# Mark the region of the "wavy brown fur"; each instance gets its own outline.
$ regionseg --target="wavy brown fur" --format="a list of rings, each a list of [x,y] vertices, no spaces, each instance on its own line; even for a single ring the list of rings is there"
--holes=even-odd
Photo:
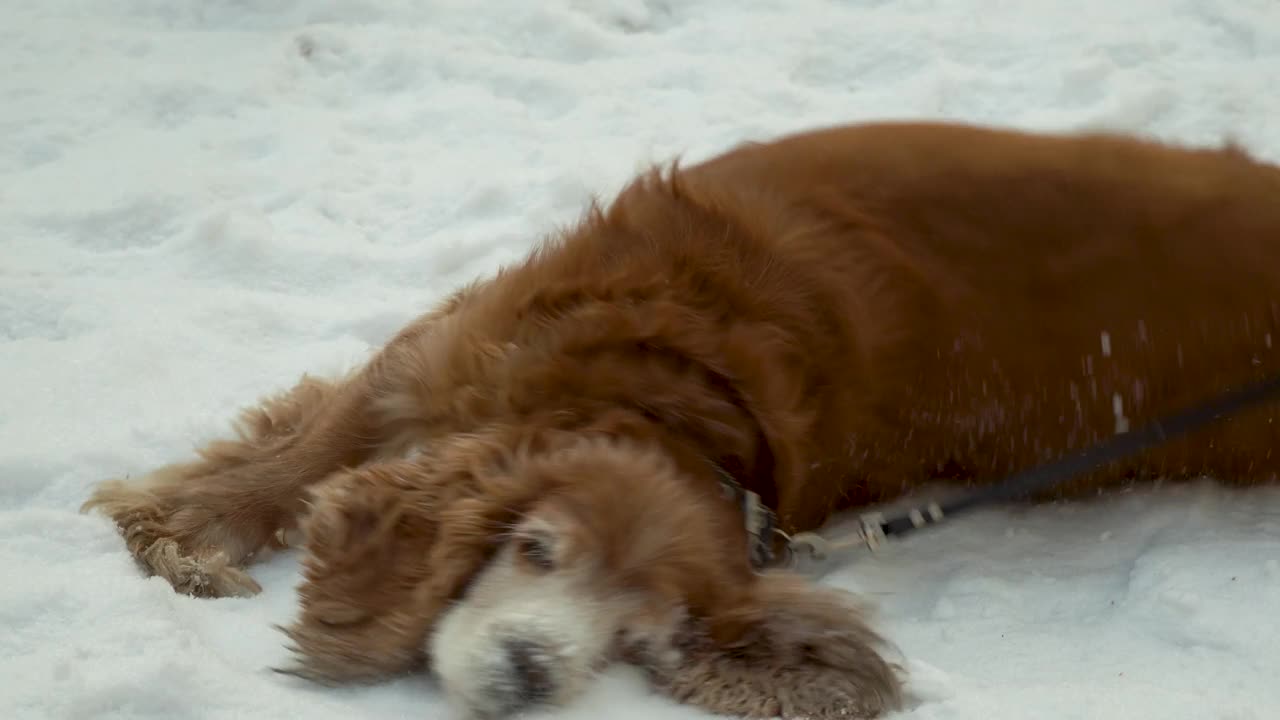
[[[552,482],[537,458],[587,438],[604,439],[604,454],[661,453],[691,488],[649,498],[693,509],[708,530],[643,577],[694,613],[682,672],[651,668],[656,685],[676,697],[722,712],[822,717],[871,716],[897,705],[901,686],[859,610],[826,591],[748,572],[736,511],[717,499],[709,457],[775,506],[786,531],[813,529],[840,509],[886,500],[927,481],[983,482],[1107,436],[1122,422],[1139,424],[1280,366],[1280,171],[1234,149],[1183,149],[1105,135],[1049,136],[937,124],[879,124],[824,130],[739,148],[697,166],[644,174],[608,205],[540,246],[527,260],[464,289],[399,334],[361,371],[332,383],[311,380],[249,412],[237,439],[214,443],[195,463],[164,468],[137,482],[102,484],[89,501],[115,519],[140,562],[185,593],[222,595],[257,591],[242,566],[280,532],[301,523],[308,540],[300,620],[289,631],[299,649],[299,673],[327,681],[378,677],[422,662],[422,638],[493,553],[508,523],[533,502],[583,483],[611,483],[589,512],[605,518],[658,487],[624,471],[606,478],[568,468]],[[1063,494],[1092,491],[1141,477],[1211,475],[1240,485],[1269,480],[1277,473],[1275,407],[1268,405],[1072,484]]]

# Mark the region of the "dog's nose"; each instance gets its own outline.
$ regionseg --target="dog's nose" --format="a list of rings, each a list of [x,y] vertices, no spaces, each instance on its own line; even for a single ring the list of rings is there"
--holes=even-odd
[[[526,705],[536,704],[548,700],[555,692],[555,681],[551,669],[550,657],[546,650],[536,643],[528,640],[506,640],[504,646],[517,695],[521,704]]]

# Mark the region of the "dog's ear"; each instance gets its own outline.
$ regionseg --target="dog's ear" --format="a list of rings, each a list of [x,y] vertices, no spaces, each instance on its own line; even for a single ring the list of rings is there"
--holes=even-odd
[[[901,706],[902,686],[901,669],[882,658],[883,641],[867,624],[868,610],[849,593],[816,585],[779,572],[758,577],[739,602],[692,626],[681,642],[679,662],[651,673],[656,688],[680,702],[689,703],[715,713],[755,718],[804,718],[808,720],[874,718]]]
[[[332,682],[376,677],[408,669],[421,661],[421,640],[430,619],[415,611],[421,603],[417,596],[428,575],[428,560],[440,529],[432,514],[435,493],[423,491],[429,469],[408,461],[371,466],[357,471],[337,474],[312,488],[309,507],[299,526],[304,537],[303,582],[298,589],[301,612],[293,625],[283,631],[293,640],[298,666],[287,671],[316,680]]]
[[[300,527],[304,537],[303,582],[298,590],[301,611],[295,623],[284,631],[293,641],[297,666],[285,671],[324,682],[370,680],[421,666],[425,660],[425,640],[436,620],[496,551],[510,523],[542,489],[535,478],[516,477],[500,443],[465,437],[440,441],[431,453],[414,459],[377,463],[335,475],[315,487]]]

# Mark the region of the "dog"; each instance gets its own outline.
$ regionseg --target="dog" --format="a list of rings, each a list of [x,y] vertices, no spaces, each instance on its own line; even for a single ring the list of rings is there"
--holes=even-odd
[[[744,514],[725,488],[749,490],[774,512],[780,535],[818,528],[838,512],[891,500],[927,482],[974,486],[1089,444],[1273,371],[1280,365],[1280,170],[1235,147],[1187,147],[1105,132],[1041,133],[952,123],[882,122],[813,129],[738,147],[694,165],[675,163],[641,173],[608,203],[594,203],[575,225],[545,237],[523,260],[460,289],[394,337],[365,365],[336,380],[311,377],[243,412],[235,435],[202,447],[196,458],[134,480],[102,482],[85,504],[110,516],[141,566],[185,594],[210,597],[252,594],[260,589],[245,570],[256,554],[296,537],[304,549],[299,616],[287,629],[297,664],[282,670],[321,682],[364,682],[424,668],[435,674],[450,700],[469,718],[499,718],[572,702],[600,669],[615,661],[635,664],[660,693],[711,712],[749,717],[872,718],[902,706],[907,676],[861,599],[753,561]],[[1045,498],[1076,497],[1148,479],[1210,476],[1240,485],[1273,481],[1278,471],[1276,405],[1269,404],[1077,480]]]

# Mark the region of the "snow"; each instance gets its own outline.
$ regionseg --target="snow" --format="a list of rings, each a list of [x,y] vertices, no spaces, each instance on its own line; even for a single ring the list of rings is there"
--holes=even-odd
[[[291,618],[297,557],[283,553],[253,571],[266,590],[256,598],[203,601],[177,596],[159,580],[142,579],[107,521],[75,511],[93,482],[185,457],[193,445],[224,432],[235,409],[309,371],[334,372],[358,362],[402,323],[459,284],[521,255],[539,235],[573,219],[592,192],[606,196],[642,164],[681,155],[695,160],[739,142],[822,124],[885,117],[951,118],[1044,129],[1107,126],[1198,143],[1233,137],[1267,158],[1280,159],[1280,4],[1270,0],[865,0],[836,3],[819,0],[253,0],[9,0],[0,12],[0,443],[0,718],[450,718],[431,681],[413,677],[370,688],[321,689],[268,672],[285,654],[273,624]],[[913,700],[903,719],[1085,718],[1258,720],[1276,717],[1280,696],[1280,490],[1229,491],[1199,484],[1142,491],[1079,506],[987,511],[903,541],[836,571],[825,580],[866,593],[881,605],[881,626],[909,659]],[[618,667],[561,717],[704,718],[648,693],[634,672]]]

